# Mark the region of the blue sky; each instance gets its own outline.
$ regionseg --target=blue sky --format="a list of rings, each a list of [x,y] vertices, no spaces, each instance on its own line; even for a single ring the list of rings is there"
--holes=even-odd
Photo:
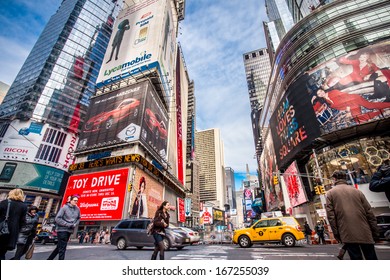
[[[245,175],[247,163],[251,174],[255,174],[257,166],[254,158],[255,152],[250,119],[250,107],[242,55],[246,52],[266,47],[262,23],[267,20],[264,4],[264,0],[186,0],[186,9],[185,18],[181,23],[179,41],[182,47],[190,79],[194,80],[197,109],[197,129],[219,128],[224,145],[225,165],[234,169],[236,174],[236,187],[239,187]],[[10,84],[12,83],[48,20],[56,11],[62,0],[16,0],[12,1],[0,0],[0,77],[0,81]]]

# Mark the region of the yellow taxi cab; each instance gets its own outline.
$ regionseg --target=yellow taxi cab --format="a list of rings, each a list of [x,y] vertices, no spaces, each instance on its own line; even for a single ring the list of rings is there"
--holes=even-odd
[[[304,233],[301,231],[301,227],[294,217],[275,217],[273,218],[265,218],[260,220],[256,222],[248,228],[238,229],[234,231],[233,240],[233,244],[239,244],[243,248],[251,247],[255,243],[270,243],[272,242],[281,243],[288,247],[295,246],[296,242],[300,241],[305,239]]]

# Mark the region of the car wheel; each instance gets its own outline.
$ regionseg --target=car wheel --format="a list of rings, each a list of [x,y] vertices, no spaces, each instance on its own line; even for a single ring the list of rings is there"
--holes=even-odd
[[[140,250],[144,247],[142,246],[137,246],[136,248]]]
[[[157,141],[159,138],[159,131],[156,127],[155,132],[155,137]]]
[[[284,234],[282,238],[282,242],[285,246],[290,247],[291,247],[295,246],[295,238],[292,234],[286,233],[288,234]]]
[[[251,241],[249,237],[245,235],[241,235],[243,236],[240,236],[238,242],[240,246],[240,247],[245,248],[251,247]]]
[[[42,238],[41,244],[44,245],[46,244],[46,241],[43,239]]]
[[[181,247],[177,247],[177,250],[181,250],[185,247],[183,246],[179,246]]]
[[[164,245],[164,249],[167,250],[171,249],[170,248],[170,242],[169,241],[165,236],[163,240]]]
[[[111,128],[113,124],[113,119],[111,116],[106,122],[105,127],[107,130]]]
[[[134,110],[134,114],[133,114],[135,118],[138,114],[138,108],[135,108]]]
[[[126,242],[124,238],[120,238],[117,242],[117,247],[119,250],[123,250],[126,249],[127,245],[126,247]]]

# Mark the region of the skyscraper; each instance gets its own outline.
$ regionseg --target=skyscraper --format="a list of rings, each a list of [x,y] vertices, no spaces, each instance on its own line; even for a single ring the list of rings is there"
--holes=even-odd
[[[243,54],[243,58],[247,82],[250,101],[251,111],[251,117],[253,134],[256,150],[256,154],[260,155],[261,151],[262,127],[259,126],[259,118],[263,107],[268,85],[271,68],[270,58],[268,54],[268,50],[265,48],[263,48]]]
[[[223,144],[221,140],[219,129],[214,128],[196,132],[195,137],[196,157],[199,163],[199,173],[200,195],[200,202],[209,202],[223,210],[226,202],[226,193],[224,179],[225,175],[224,162]]]
[[[26,202],[35,204],[47,215],[58,206],[56,202],[60,199],[60,193],[68,177],[68,167],[74,161],[73,152],[77,146],[80,120],[84,119],[89,103],[89,98],[95,93],[95,83],[110,37],[115,18],[122,6],[122,1],[110,0],[64,0],[56,12],[49,20],[10,88],[0,107],[0,167],[4,176],[0,176],[1,198],[5,195],[9,189],[18,186],[24,189],[27,195]]]

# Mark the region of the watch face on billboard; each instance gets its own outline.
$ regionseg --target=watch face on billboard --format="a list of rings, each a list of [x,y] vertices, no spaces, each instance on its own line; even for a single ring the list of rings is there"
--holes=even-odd
[[[6,163],[3,168],[0,175],[0,181],[5,182],[9,182],[11,180],[17,166],[17,164],[15,163]]]

